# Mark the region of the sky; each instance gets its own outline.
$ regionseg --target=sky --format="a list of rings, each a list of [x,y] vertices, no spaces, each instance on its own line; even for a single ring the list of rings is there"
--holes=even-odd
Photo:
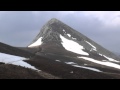
[[[10,45],[15,46],[21,47],[28,46],[31,42],[36,36],[40,31],[41,27],[49,20],[52,18],[56,18],[60,20],[71,27],[78,31],[99,44],[107,49],[111,51],[120,53],[120,29],[120,11],[0,11],[0,42],[2,42]]]

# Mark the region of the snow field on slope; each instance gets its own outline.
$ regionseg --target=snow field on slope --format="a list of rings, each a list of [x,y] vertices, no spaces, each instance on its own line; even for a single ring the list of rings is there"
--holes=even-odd
[[[95,63],[106,66],[115,68],[120,69],[120,65],[119,65],[115,63],[105,61],[107,62],[105,62],[93,59],[94,58],[84,57],[79,57],[77,58],[81,58],[85,60],[90,61],[94,63]]]
[[[27,47],[33,47],[38,46],[42,44],[42,37],[40,37],[37,41]]]
[[[88,67],[77,65],[77,63],[71,62],[66,62],[64,63],[69,64],[75,67],[82,68],[94,71],[99,72],[103,72],[98,69],[93,68],[89,67]]]
[[[96,47],[90,43],[91,42],[86,41],[91,47],[92,45],[92,49],[89,51],[95,50],[93,51],[97,51]]]
[[[70,40],[69,40],[65,38],[61,35],[60,34],[61,41],[62,39],[62,44],[65,49],[72,52],[83,55],[90,55],[86,52],[82,50],[85,48],[74,41]]]
[[[29,68],[36,70],[38,70],[33,66],[32,66],[29,64],[23,61],[24,60],[28,59],[23,57],[11,55],[3,53],[0,53],[0,62],[2,62],[6,64],[11,64],[24,67]]]

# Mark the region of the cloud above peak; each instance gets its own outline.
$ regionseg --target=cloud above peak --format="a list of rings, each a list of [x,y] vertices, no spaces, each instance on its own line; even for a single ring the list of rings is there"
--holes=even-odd
[[[97,18],[104,23],[105,26],[114,27],[116,27],[120,25],[120,11],[83,11],[84,14],[89,17],[96,18]]]

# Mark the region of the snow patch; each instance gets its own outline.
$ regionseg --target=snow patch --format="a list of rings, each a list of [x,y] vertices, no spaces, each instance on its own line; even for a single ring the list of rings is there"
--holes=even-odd
[[[65,32],[64,28],[63,31]]]
[[[77,40],[77,39],[72,37],[72,39]]]
[[[66,31],[63,29],[64,34],[66,34]]]
[[[60,60],[56,60],[58,62],[62,62]]]
[[[70,34],[66,34],[70,37],[72,36]]]
[[[116,62],[120,62],[112,58],[106,57],[108,56],[102,55],[110,61]]]
[[[112,58],[106,56],[99,53],[100,56],[104,56],[106,58],[110,61],[115,62],[120,62],[120,61],[118,61]]]
[[[94,71],[99,72],[103,72],[99,70],[94,68],[81,66],[77,65],[73,65],[71,66],[82,68]]]
[[[98,60],[92,59],[94,58],[84,57],[79,57],[77,58],[82,58],[82,59],[96,63],[102,65],[111,67],[115,68],[120,69],[120,65],[110,62],[103,62]]]
[[[85,64],[83,65],[87,65],[89,64]]]
[[[6,64],[11,64],[20,66],[33,69],[36,70],[38,70],[36,68],[27,63],[21,60],[26,60],[26,58],[18,56],[11,55],[3,53],[0,53],[0,62],[2,62]],[[28,59],[27,58],[27,60],[28,60]]]
[[[103,72],[99,70],[94,68],[88,67],[77,65],[77,63],[71,62],[66,62],[64,63],[69,64],[75,67],[77,67],[87,69],[98,72]],[[83,64],[86,65],[88,64]]]
[[[98,72],[103,72],[99,70],[94,68],[88,67],[77,65],[77,63],[71,62],[66,62],[64,63],[69,64],[75,67],[77,67],[87,69]],[[88,64],[83,64],[86,65]]]
[[[100,56],[104,56],[103,55],[99,53]]]
[[[97,51],[96,47],[90,43],[91,42],[86,41],[91,47],[92,45],[92,49],[89,51],[95,50],[93,51]]]
[[[71,62],[64,62],[67,64],[72,64],[72,65],[77,63]]]
[[[38,46],[42,44],[42,37],[40,37],[37,41],[27,47],[33,47]]]
[[[86,55],[90,55],[88,53],[83,51],[82,49],[84,49],[83,46],[80,45],[74,41],[70,40],[69,40],[65,38],[61,35],[60,34],[60,38],[62,39],[62,44],[65,49],[72,52],[79,54]]]
[[[102,60],[103,62],[107,62],[107,60]]]

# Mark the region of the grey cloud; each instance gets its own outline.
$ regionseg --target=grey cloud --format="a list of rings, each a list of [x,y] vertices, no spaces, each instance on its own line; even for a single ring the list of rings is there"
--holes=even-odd
[[[107,27],[108,28],[103,28],[104,26],[103,22],[100,21],[96,18],[92,18],[84,16],[85,15],[81,13],[77,13],[77,12],[73,14],[63,15],[58,12],[59,11],[48,12],[44,11],[40,12],[36,15],[29,11],[27,12],[21,11],[23,12],[7,12],[3,14],[0,14],[0,41],[14,46],[27,46],[34,38],[39,32],[41,27],[49,20],[52,18],[56,18],[62,21],[80,32],[93,40],[99,44],[112,51],[119,52],[120,52],[119,47],[120,49],[120,40],[119,42],[120,34],[119,36],[120,30],[119,32],[120,27],[115,28],[111,28]]]

